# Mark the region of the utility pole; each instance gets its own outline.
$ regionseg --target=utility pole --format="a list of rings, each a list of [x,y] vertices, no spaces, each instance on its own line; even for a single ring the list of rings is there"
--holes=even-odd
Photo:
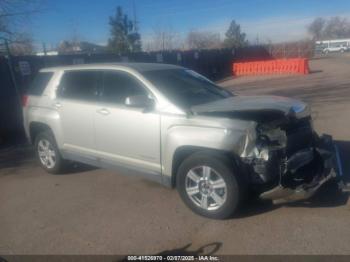
[[[259,45],[259,34],[257,34],[256,39],[256,45]]]
[[[46,44],[43,42],[42,44],[44,56],[48,55],[47,54]]]
[[[135,0],[132,1],[133,13],[133,19],[134,17],[133,21],[134,19],[133,24],[133,30],[136,34],[138,31],[138,24],[136,12],[136,7]]]

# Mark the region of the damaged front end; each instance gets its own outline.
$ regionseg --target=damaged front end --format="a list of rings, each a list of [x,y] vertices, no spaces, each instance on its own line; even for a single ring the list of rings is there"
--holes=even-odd
[[[289,202],[309,198],[327,181],[341,173],[340,157],[332,141],[331,136],[325,135],[319,137],[313,130],[309,107],[304,103],[295,99],[273,96],[234,96],[227,99],[192,107],[193,113],[243,120],[254,121],[256,126],[254,131],[250,130],[246,132],[243,146],[239,146],[233,151],[240,156],[243,163],[243,168],[247,171],[250,184],[259,189],[261,199],[269,199],[276,203]]]
[[[241,158],[249,171],[252,184],[261,184],[262,192],[259,196],[263,199],[273,200],[274,203],[282,203],[306,199],[310,197],[327,181],[335,177],[338,171],[335,149],[331,136],[325,135],[319,137],[313,130],[311,122],[311,118],[308,116],[303,118],[289,117],[278,121],[258,124],[257,129],[257,135],[254,148],[248,155]]]

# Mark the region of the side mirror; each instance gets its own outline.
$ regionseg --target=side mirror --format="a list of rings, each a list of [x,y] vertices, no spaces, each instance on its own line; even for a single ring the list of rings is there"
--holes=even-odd
[[[126,97],[125,101],[125,105],[129,107],[142,108],[152,108],[154,105],[154,100],[149,98],[147,95],[134,95],[136,96],[132,96]]]

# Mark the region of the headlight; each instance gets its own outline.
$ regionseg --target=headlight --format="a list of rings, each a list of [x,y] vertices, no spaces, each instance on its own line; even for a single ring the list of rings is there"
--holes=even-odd
[[[268,149],[264,148],[266,149],[262,149],[259,154],[259,158],[264,160],[267,161],[269,160],[269,153]]]
[[[308,105],[304,104],[303,108],[304,109],[298,108],[300,110],[295,110],[294,106],[293,109],[295,113],[296,118],[300,119],[305,117],[310,116],[310,107]]]

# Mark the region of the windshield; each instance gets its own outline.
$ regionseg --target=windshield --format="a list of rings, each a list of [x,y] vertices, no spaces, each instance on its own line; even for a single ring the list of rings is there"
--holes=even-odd
[[[328,44],[324,43],[317,43],[315,47],[316,47],[317,50],[321,50],[327,48],[328,46]]]
[[[144,71],[143,75],[161,92],[171,101],[175,104],[185,109],[189,109],[192,106],[211,102],[232,96],[231,93],[219,87],[203,76],[191,70],[181,69],[170,69],[166,70]]]

